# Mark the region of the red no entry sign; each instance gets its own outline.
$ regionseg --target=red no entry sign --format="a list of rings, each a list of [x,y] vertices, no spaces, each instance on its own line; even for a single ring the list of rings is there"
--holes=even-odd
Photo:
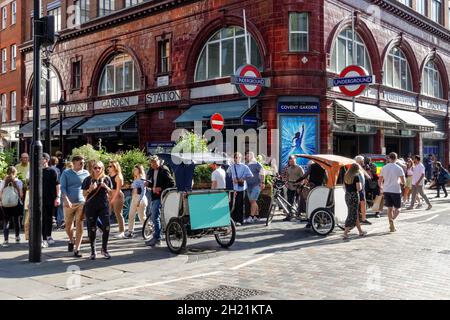
[[[236,85],[237,89],[244,95],[250,98],[257,97],[261,92],[263,86],[268,86],[266,79],[262,78],[261,74],[255,66],[249,64],[243,66],[238,69],[236,75],[232,77],[232,83]]]
[[[341,92],[348,96],[354,97],[359,95],[366,89],[367,85],[373,83],[373,76],[368,73],[364,68],[356,65],[352,65],[343,69],[338,79],[334,79],[333,82],[334,86],[339,86]]]
[[[211,116],[211,126],[214,131],[219,132],[223,129],[224,125],[224,119],[222,115],[218,113],[215,113],[215,114]]]

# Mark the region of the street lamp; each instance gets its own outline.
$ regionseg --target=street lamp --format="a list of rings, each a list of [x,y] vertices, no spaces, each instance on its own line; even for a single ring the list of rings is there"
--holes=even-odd
[[[59,113],[59,148],[62,154],[63,160],[64,158],[64,154],[63,135],[63,116],[65,111],[66,103],[62,96],[59,101],[57,106]]]

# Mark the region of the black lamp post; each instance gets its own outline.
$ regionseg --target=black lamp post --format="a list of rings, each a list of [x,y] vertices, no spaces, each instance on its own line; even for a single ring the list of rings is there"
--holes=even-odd
[[[59,113],[59,148],[62,154],[63,160],[64,158],[64,154],[63,135],[63,118],[65,110],[66,104],[65,100],[61,97],[57,105]]]

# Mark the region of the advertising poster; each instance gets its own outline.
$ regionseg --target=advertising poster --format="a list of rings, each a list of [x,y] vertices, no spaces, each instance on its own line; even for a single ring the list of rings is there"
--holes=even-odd
[[[313,115],[309,116],[297,115],[283,115],[279,117],[280,139],[280,160],[281,164],[280,169],[283,170],[288,164],[288,156],[294,154],[317,154],[318,148],[318,138],[317,131],[318,121],[317,116]],[[309,160],[302,158],[297,158],[297,164],[305,168]]]

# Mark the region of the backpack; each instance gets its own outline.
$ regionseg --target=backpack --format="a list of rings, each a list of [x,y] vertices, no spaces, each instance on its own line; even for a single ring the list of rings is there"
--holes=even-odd
[[[8,185],[9,186],[4,187],[2,194],[2,206],[8,208],[17,206],[19,203],[19,196],[17,191],[15,187],[13,185],[11,181]]]

